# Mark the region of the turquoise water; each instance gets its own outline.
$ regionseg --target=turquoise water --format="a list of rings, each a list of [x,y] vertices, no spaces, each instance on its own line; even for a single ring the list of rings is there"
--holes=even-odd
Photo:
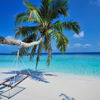
[[[42,55],[40,59],[40,61],[38,65],[38,70],[49,71],[53,72],[57,72],[71,74],[83,75],[94,76],[99,76],[100,78],[100,55],[91,55],[93,54],[89,55],[88,54],[86,55],[80,55],[76,54],[78,55],[53,55],[52,60],[51,58],[51,63],[49,67],[47,67],[46,58],[47,60],[47,55]],[[30,68],[28,69],[33,69],[33,70],[35,69],[35,65],[36,57],[34,57],[33,61],[31,61],[29,60],[29,56],[27,56],[23,57],[23,61],[24,63],[25,64],[21,63],[16,64],[16,61],[13,59],[16,59],[16,55],[0,55],[0,68],[4,68],[9,69],[9,68],[14,69],[14,68],[23,69]]]

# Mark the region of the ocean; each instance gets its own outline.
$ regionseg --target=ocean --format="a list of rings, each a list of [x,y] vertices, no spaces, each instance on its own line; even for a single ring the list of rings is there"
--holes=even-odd
[[[52,55],[52,57],[50,65],[51,66],[47,66],[47,62],[46,64],[47,58],[47,56],[48,55],[44,54],[40,56],[40,60],[38,64],[38,70],[41,71],[60,72],[59,73],[71,74],[87,76],[96,76],[100,77],[100,54],[91,54],[93,53],[87,54],[89,53],[83,54],[84,53],[80,54],[58,54],[56,53]],[[30,61],[29,56],[24,56],[22,60],[20,61],[17,60],[17,56],[15,55],[2,54],[1,56],[0,54],[0,69],[9,69],[7,70],[12,69],[12,70],[15,69],[21,69],[19,70],[30,69],[35,70],[36,58],[36,56],[34,57],[32,61]]]

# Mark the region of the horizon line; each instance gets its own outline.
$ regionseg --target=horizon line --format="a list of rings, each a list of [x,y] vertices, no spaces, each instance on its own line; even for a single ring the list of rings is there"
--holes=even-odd
[[[100,54],[100,52],[67,52],[63,53],[59,52],[53,52],[52,55],[57,54],[62,54],[60,55],[69,54]],[[15,53],[0,53],[0,55],[18,55]],[[42,54],[47,55],[49,53],[44,52],[46,53],[39,53]],[[30,55],[30,53],[26,54],[29,55]],[[36,52],[35,55],[37,54]]]

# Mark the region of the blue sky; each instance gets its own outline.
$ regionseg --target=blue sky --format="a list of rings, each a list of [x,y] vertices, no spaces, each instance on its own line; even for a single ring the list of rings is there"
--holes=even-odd
[[[72,32],[64,31],[64,33],[65,35],[66,33],[69,38],[69,46],[67,50],[67,52],[99,52],[100,50],[100,0],[70,0],[69,3],[69,9],[70,19],[76,21],[80,22],[81,28],[79,36],[76,35]],[[22,12],[27,9],[23,4],[23,0],[0,0],[0,36],[2,36],[10,38],[14,38],[14,34],[15,34],[13,30],[16,28],[14,24],[16,14],[20,12]],[[0,44],[0,53],[9,53],[13,51],[16,51],[17,47],[15,46],[9,46]],[[32,3],[40,5],[40,0],[30,0]],[[52,43],[53,47],[53,52],[60,52],[54,47],[55,43]]]

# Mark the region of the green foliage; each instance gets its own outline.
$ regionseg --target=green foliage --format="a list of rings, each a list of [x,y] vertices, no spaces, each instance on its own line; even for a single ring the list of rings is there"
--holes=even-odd
[[[15,38],[18,38],[20,36],[25,37],[30,35],[35,31],[36,32],[39,28],[39,26],[34,26],[30,27],[22,26],[23,27],[19,27],[14,31],[16,31]]]
[[[63,54],[65,52],[67,47],[68,47],[68,41],[69,41],[67,37],[68,36],[65,36],[60,32],[53,31],[53,35],[52,36],[56,39],[57,47]]]
[[[62,32],[63,28],[65,28],[67,30],[73,30],[77,35],[79,33],[80,27],[79,23],[77,22],[60,22],[59,20],[53,24],[53,27],[59,31]]]
[[[24,5],[28,7],[30,9],[35,9],[33,5],[27,0],[25,2],[24,0]]]
[[[19,49],[19,58],[22,58],[24,54],[26,57],[28,54],[28,52],[30,48],[23,48],[23,47]]]
[[[39,14],[38,8],[37,7],[33,5],[32,5],[28,0],[24,2],[24,4],[27,8],[28,6],[29,15],[28,20],[29,22],[34,21],[34,22],[39,24],[41,22],[42,24],[42,20],[40,15]]]
[[[65,17],[69,16],[68,11],[68,0],[56,0],[56,4],[55,2],[54,7],[58,12],[58,13],[65,16]]]
[[[47,65],[49,66],[50,64],[50,59],[52,58],[51,54],[52,56],[52,52],[51,41],[51,35],[50,34],[46,34],[45,36],[44,43],[45,51],[49,52],[48,53]]]
[[[62,23],[64,28],[69,30],[73,30],[76,34],[79,34],[80,27],[79,22],[64,22]]]
[[[32,60],[36,51],[37,46],[36,45],[32,48],[30,56],[30,60]]]
[[[48,53],[48,57],[47,61],[48,67],[50,64],[50,60],[52,57],[52,38],[54,38],[56,42],[56,46],[62,53],[66,52],[66,48],[68,47],[68,43],[69,41],[67,36],[63,34],[63,29],[66,29],[67,31],[71,30],[75,32],[73,33],[79,34],[80,26],[78,22],[71,21],[67,21],[63,22],[60,20],[59,20],[62,15],[67,18],[68,16],[69,18],[68,9],[68,4],[69,4],[68,0],[41,0],[41,5],[42,6],[38,7],[32,4],[28,0],[24,1],[24,5],[28,8],[26,12],[18,14],[16,17],[16,25],[18,25],[22,23],[27,23],[27,24],[31,22],[31,25],[33,26],[23,26],[17,27],[16,32],[16,33],[15,37],[18,38],[20,36],[24,37],[23,42],[31,43],[29,42],[37,41],[42,35],[43,37],[43,38],[42,42],[38,45],[33,47],[27,48],[21,48],[20,51],[20,55],[28,55],[26,54],[30,52],[28,51],[31,51],[30,58],[32,60],[35,53],[37,50],[36,67],[37,70],[37,66],[40,59],[40,53],[41,53],[43,49]],[[55,21],[56,19],[56,23]]]
[[[42,41],[39,45],[37,52],[37,56],[36,63],[36,71],[37,69],[38,62],[40,59],[40,53],[42,50]]]
[[[22,12],[24,13],[20,13],[16,15],[15,25],[19,25],[21,23],[28,22],[29,14],[29,12]]]

